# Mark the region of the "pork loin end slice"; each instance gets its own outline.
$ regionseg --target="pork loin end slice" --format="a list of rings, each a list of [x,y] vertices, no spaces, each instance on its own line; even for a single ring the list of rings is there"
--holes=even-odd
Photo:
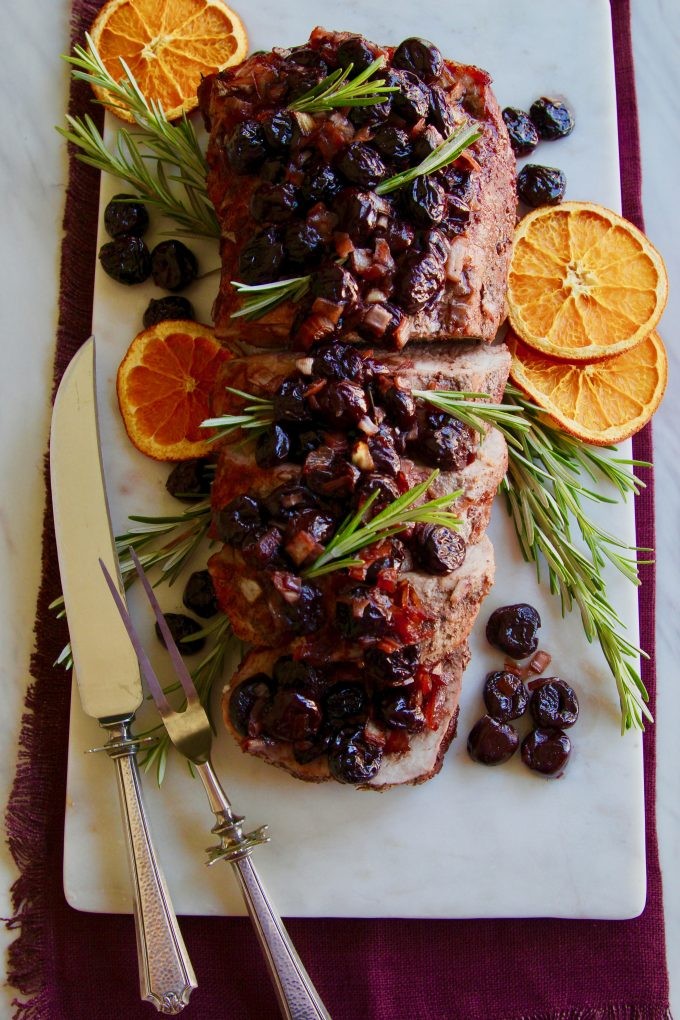
[[[467,641],[450,650],[438,667],[438,672],[444,681],[443,693],[439,707],[437,730],[426,728],[419,733],[411,735],[409,750],[398,753],[385,755],[379,771],[370,781],[357,787],[362,790],[383,791],[397,786],[422,784],[437,774],[442,768],[444,757],[456,733],[462,677],[470,657]],[[222,709],[225,726],[238,742],[244,752],[282,769],[298,779],[315,783],[325,782],[332,779],[325,756],[303,765],[296,761],[289,744],[261,739],[243,739],[232,727],[229,717],[228,704],[230,691],[241,682],[260,672],[270,675],[275,661],[286,650],[278,649],[254,649],[246,655],[223,694]]]

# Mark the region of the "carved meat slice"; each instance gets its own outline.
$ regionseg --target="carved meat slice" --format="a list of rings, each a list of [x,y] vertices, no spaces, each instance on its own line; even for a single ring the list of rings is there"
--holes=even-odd
[[[384,754],[379,771],[367,782],[358,784],[360,789],[382,791],[397,785],[416,785],[427,781],[440,771],[444,757],[456,732],[462,677],[470,657],[467,641],[453,647],[440,664],[438,671],[442,681],[439,709],[440,719],[436,728],[425,727],[421,732],[411,736],[408,749]],[[296,760],[291,744],[268,740],[264,737],[242,738],[231,723],[229,709],[229,693],[241,683],[259,674],[270,675],[274,664],[282,650],[254,649],[245,657],[224,693],[222,705],[225,725],[246,752],[284,770],[299,779],[319,783],[332,779],[326,755],[302,764]]]
[[[411,392],[431,389],[471,391],[495,402],[501,399],[509,366],[508,351],[502,346],[461,345],[457,353],[418,346],[379,359],[338,343],[315,349],[314,355],[300,359],[288,353],[266,353],[230,360],[222,373],[214,411],[236,413],[247,398],[233,392],[271,399],[276,425],[270,425],[262,446],[236,441],[222,445],[212,492],[215,531],[226,543],[208,562],[217,597],[237,636],[254,646],[224,696],[224,716],[244,750],[311,782],[332,779],[372,789],[421,782],[435,774],[455,730],[461,677],[468,658],[467,640],[494,577],[493,549],[485,532],[493,499],[507,466],[507,449],[501,432],[489,427],[481,437]],[[318,574],[308,570],[340,526],[368,498],[366,485],[379,483],[393,489],[385,505],[431,476],[433,463],[445,464],[419,501],[460,492],[452,506],[461,523],[458,531],[432,520],[370,543],[347,569]],[[277,430],[284,435],[284,454],[298,460],[265,467]],[[327,530],[316,539],[309,521],[325,518]],[[350,426],[341,427],[349,406],[359,409]],[[448,437],[442,447],[429,445],[435,434]],[[380,432],[382,445],[369,446]],[[366,447],[355,461],[356,445]]]
[[[199,90],[199,103],[210,132],[208,190],[221,227],[222,278],[213,314],[218,336],[229,343],[306,349],[327,337],[400,348],[409,340],[494,339],[503,316],[508,265],[516,213],[515,160],[487,72],[445,59],[432,74],[409,71],[394,50],[350,35],[316,28],[305,46],[255,54],[241,65],[205,78]],[[337,67],[345,65],[348,44],[385,61],[381,79],[397,90],[379,106],[297,115],[288,106]],[[408,186],[382,195],[375,190],[381,181],[417,164],[436,146],[469,124],[479,128],[482,136],[446,169],[421,180],[410,198]],[[254,321],[232,317],[243,309],[232,280],[254,285],[309,276],[309,287],[299,301],[287,300]]]

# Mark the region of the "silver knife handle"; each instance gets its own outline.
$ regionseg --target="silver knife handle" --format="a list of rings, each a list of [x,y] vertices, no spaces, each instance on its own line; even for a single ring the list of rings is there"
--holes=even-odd
[[[153,1004],[160,1013],[175,1015],[184,1009],[197,983],[177,921],[161,869],[154,850],[142,797],[140,780],[136,757],[137,745],[130,736],[127,722],[105,727],[110,734],[108,744],[103,748],[115,761],[132,884],[141,998]]]
[[[281,1011],[286,1020],[332,1020],[324,1007],[290,939],[281,919],[269,899],[248,853],[232,863],[272,979]]]

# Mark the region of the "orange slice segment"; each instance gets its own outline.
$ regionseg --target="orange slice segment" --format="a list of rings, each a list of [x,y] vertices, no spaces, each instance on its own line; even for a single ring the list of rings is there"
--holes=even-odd
[[[231,356],[215,338],[212,328],[198,323],[182,321],[165,321],[141,332],[132,342],[119,368],[117,376],[117,393],[120,410],[128,436],[136,448],[153,459],[179,461],[207,455],[213,450],[209,440],[212,430],[200,429],[200,423],[210,416],[210,399],[219,367]]]
[[[657,333],[653,332],[631,350],[610,358],[590,363],[569,363],[551,358],[527,346],[510,332],[506,339],[512,354],[510,378],[564,430],[582,441],[599,446],[619,443],[639,431],[650,420],[660,403],[667,383],[667,357],[663,343]]]
[[[118,81],[123,75],[120,58],[126,62],[146,98],[160,102],[168,118],[173,120],[197,106],[197,89],[203,76],[242,62],[247,54],[248,41],[245,29],[238,15],[219,0],[108,0],[93,23],[89,34],[108,72]],[[111,105],[109,109],[118,117],[133,122],[133,118],[125,111]],[[111,96],[100,87],[93,86],[98,99],[105,103]]]
[[[656,327],[667,301],[668,281],[663,260],[651,243],[636,227],[615,213],[599,205],[580,202],[566,202],[557,207],[540,208],[528,214],[517,226],[509,274],[508,291],[509,318],[514,331],[531,347],[553,357],[584,361],[591,361],[619,354],[641,342]]]

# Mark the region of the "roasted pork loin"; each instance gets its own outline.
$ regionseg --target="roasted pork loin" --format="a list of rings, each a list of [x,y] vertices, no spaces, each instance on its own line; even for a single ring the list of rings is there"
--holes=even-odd
[[[304,350],[323,340],[340,339],[401,349],[408,340],[493,339],[503,316],[507,273],[516,212],[515,161],[488,74],[475,67],[437,58],[429,69],[415,68],[403,48],[382,47],[354,35],[315,29],[304,47],[255,54],[241,65],[205,78],[199,90],[200,106],[210,132],[208,190],[221,226],[222,281],[213,312],[218,336],[232,346],[283,347]],[[386,61],[378,76],[396,90],[381,104],[300,115],[287,107],[334,70],[352,62],[354,74],[379,56]],[[469,123],[479,127],[483,135],[451,165],[386,195],[375,193],[380,182],[420,163],[441,141]],[[286,301],[254,321],[231,317],[243,307],[232,281],[253,285],[306,276],[310,284],[300,301]]]
[[[225,543],[208,562],[218,600],[238,636],[254,645],[224,696],[225,720],[244,749],[303,778],[318,781],[331,778],[372,789],[422,781],[435,773],[454,732],[461,678],[468,656],[466,640],[494,579],[493,549],[484,534],[492,501],[508,461],[502,434],[491,427],[481,436],[410,392],[414,390],[468,390],[500,399],[510,364],[505,346],[461,345],[456,349],[417,346],[380,358],[337,342],[316,348],[308,358],[268,352],[227,361],[214,396],[215,411],[235,414],[244,401],[234,390],[271,400],[273,422],[254,444],[237,434],[221,448],[212,495],[214,536]],[[442,526],[416,525],[363,549],[357,566],[320,576],[305,576],[344,518],[378,492],[369,514],[431,476],[434,467],[440,471],[419,501],[458,492],[451,508],[461,520],[455,533]]]

